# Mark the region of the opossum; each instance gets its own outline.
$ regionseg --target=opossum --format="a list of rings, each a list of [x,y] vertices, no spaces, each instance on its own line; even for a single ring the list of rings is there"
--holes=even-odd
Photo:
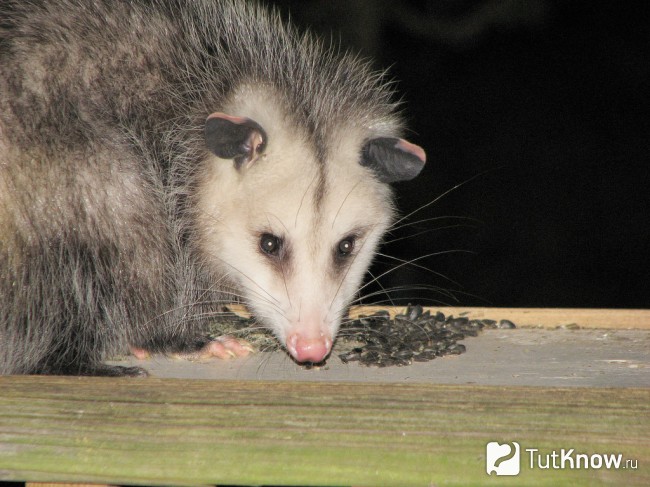
[[[0,374],[138,375],[142,369],[105,366],[106,358],[134,351],[207,351],[218,356],[246,354],[246,345],[230,338],[206,342],[204,329],[227,301],[243,301],[263,325],[271,329],[296,362],[322,362],[329,354],[341,320],[395,214],[390,183],[413,179],[425,165],[425,152],[402,138],[403,124],[390,82],[355,56],[343,53],[284,23],[276,12],[244,0],[5,0],[0,7]]]

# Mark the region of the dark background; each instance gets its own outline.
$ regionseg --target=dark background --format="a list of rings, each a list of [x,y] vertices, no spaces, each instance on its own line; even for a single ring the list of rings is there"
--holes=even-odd
[[[405,291],[391,293],[394,301],[488,306],[650,308],[650,172],[649,168],[650,20],[643,2],[573,2],[545,0],[422,1],[392,0],[279,0],[272,2],[295,23],[362,53],[396,80],[410,132],[408,139],[426,149],[429,163],[418,180],[397,185],[398,205],[403,216],[444,194],[440,199],[407,220],[436,219],[398,230],[386,240],[402,238],[383,247],[384,253],[406,259],[443,252],[417,261],[418,266],[402,266],[379,279],[384,287],[409,286]],[[378,276],[397,264],[381,256],[371,272]],[[440,287],[443,291],[415,289],[418,284]],[[384,301],[386,296],[374,296],[367,301]]]

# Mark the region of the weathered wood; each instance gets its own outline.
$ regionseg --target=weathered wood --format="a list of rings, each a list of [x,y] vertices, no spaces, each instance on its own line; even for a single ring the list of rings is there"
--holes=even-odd
[[[555,328],[560,326],[575,325],[581,328],[630,329],[650,329],[650,310],[630,309],[621,310],[617,309],[579,309],[557,308],[494,308],[472,307],[426,307],[432,312],[440,311],[446,315],[465,316],[471,319],[490,319],[497,320],[506,319],[515,323],[520,327],[532,327]],[[386,307],[360,306],[351,309],[350,316],[355,317],[361,314],[368,314]],[[389,311],[394,314],[402,312],[404,308],[390,307]]]
[[[518,485],[650,485],[650,389],[617,389],[452,386],[412,384],[315,383],[37,377],[0,377],[0,480],[15,480],[162,485],[236,484],[245,485],[453,485],[501,484],[511,481]],[[527,468],[528,456],[522,456],[522,472],[517,478],[488,478],[485,469],[485,449],[488,441],[517,441],[524,448],[538,448],[542,454],[572,448],[579,453],[617,453],[638,463],[638,469],[541,470]]]
[[[34,482],[27,482],[24,487],[113,487],[105,484],[97,484],[75,483],[56,483]]]
[[[562,326],[575,325],[581,328],[625,329],[650,329],[650,309],[589,309],[567,308],[503,308],[481,307],[423,307],[433,313],[440,311],[446,315],[465,316],[471,319],[489,319],[498,320],[505,319],[513,321],[518,327],[532,327],[555,328]],[[404,311],[405,307],[387,306],[353,306],[350,310],[349,315],[352,319],[362,315],[368,315],[380,310],[388,310],[392,316]],[[228,305],[232,311],[248,318],[250,314],[243,305]]]

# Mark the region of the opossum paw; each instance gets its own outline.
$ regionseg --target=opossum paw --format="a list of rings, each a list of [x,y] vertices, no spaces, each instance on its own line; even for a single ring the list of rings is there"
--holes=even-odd
[[[209,342],[200,349],[198,353],[201,358],[209,358],[214,357],[222,359],[227,359],[240,357],[244,357],[254,352],[253,347],[246,341],[228,336],[223,336]]]
[[[179,359],[188,360],[199,360],[212,358],[227,359],[247,356],[254,352],[254,348],[246,341],[228,336],[224,336],[205,342],[193,351],[185,352],[168,353],[168,356]],[[130,346],[130,353],[138,360],[145,360],[151,358],[151,351],[145,348]],[[134,376],[139,374],[130,374]]]
[[[174,353],[172,356],[179,359],[192,360],[199,360],[213,358],[228,359],[247,356],[254,351],[253,347],[246,341],[228,336],[223,336],[209,341],[193,352]]]
[[[131,348],[130,346],[130,351],[133,356],[139,360],[144,360],[150,358],[151,354],[150,353],[147,349],[132,346]]]

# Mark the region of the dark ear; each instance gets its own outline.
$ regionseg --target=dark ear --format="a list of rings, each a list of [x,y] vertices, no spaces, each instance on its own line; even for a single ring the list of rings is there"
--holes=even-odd
[[[376,138],[368,141],[363,147],[361,157],[361,165],[368,167],[373,170],[381,182],[388,183],[410,180],[417,176],[423,168],[426,161],[426,155],[423,149],[402,139],[396,138]]]
[[[217,112],[212,114],[207,118],[205,126],[205,137],[207,148],[220,158],[233,159],[238,170],[243,166],[249,166],[263,153],[267,143],[267,135],[259,124],[248,118],[231,116]]]

